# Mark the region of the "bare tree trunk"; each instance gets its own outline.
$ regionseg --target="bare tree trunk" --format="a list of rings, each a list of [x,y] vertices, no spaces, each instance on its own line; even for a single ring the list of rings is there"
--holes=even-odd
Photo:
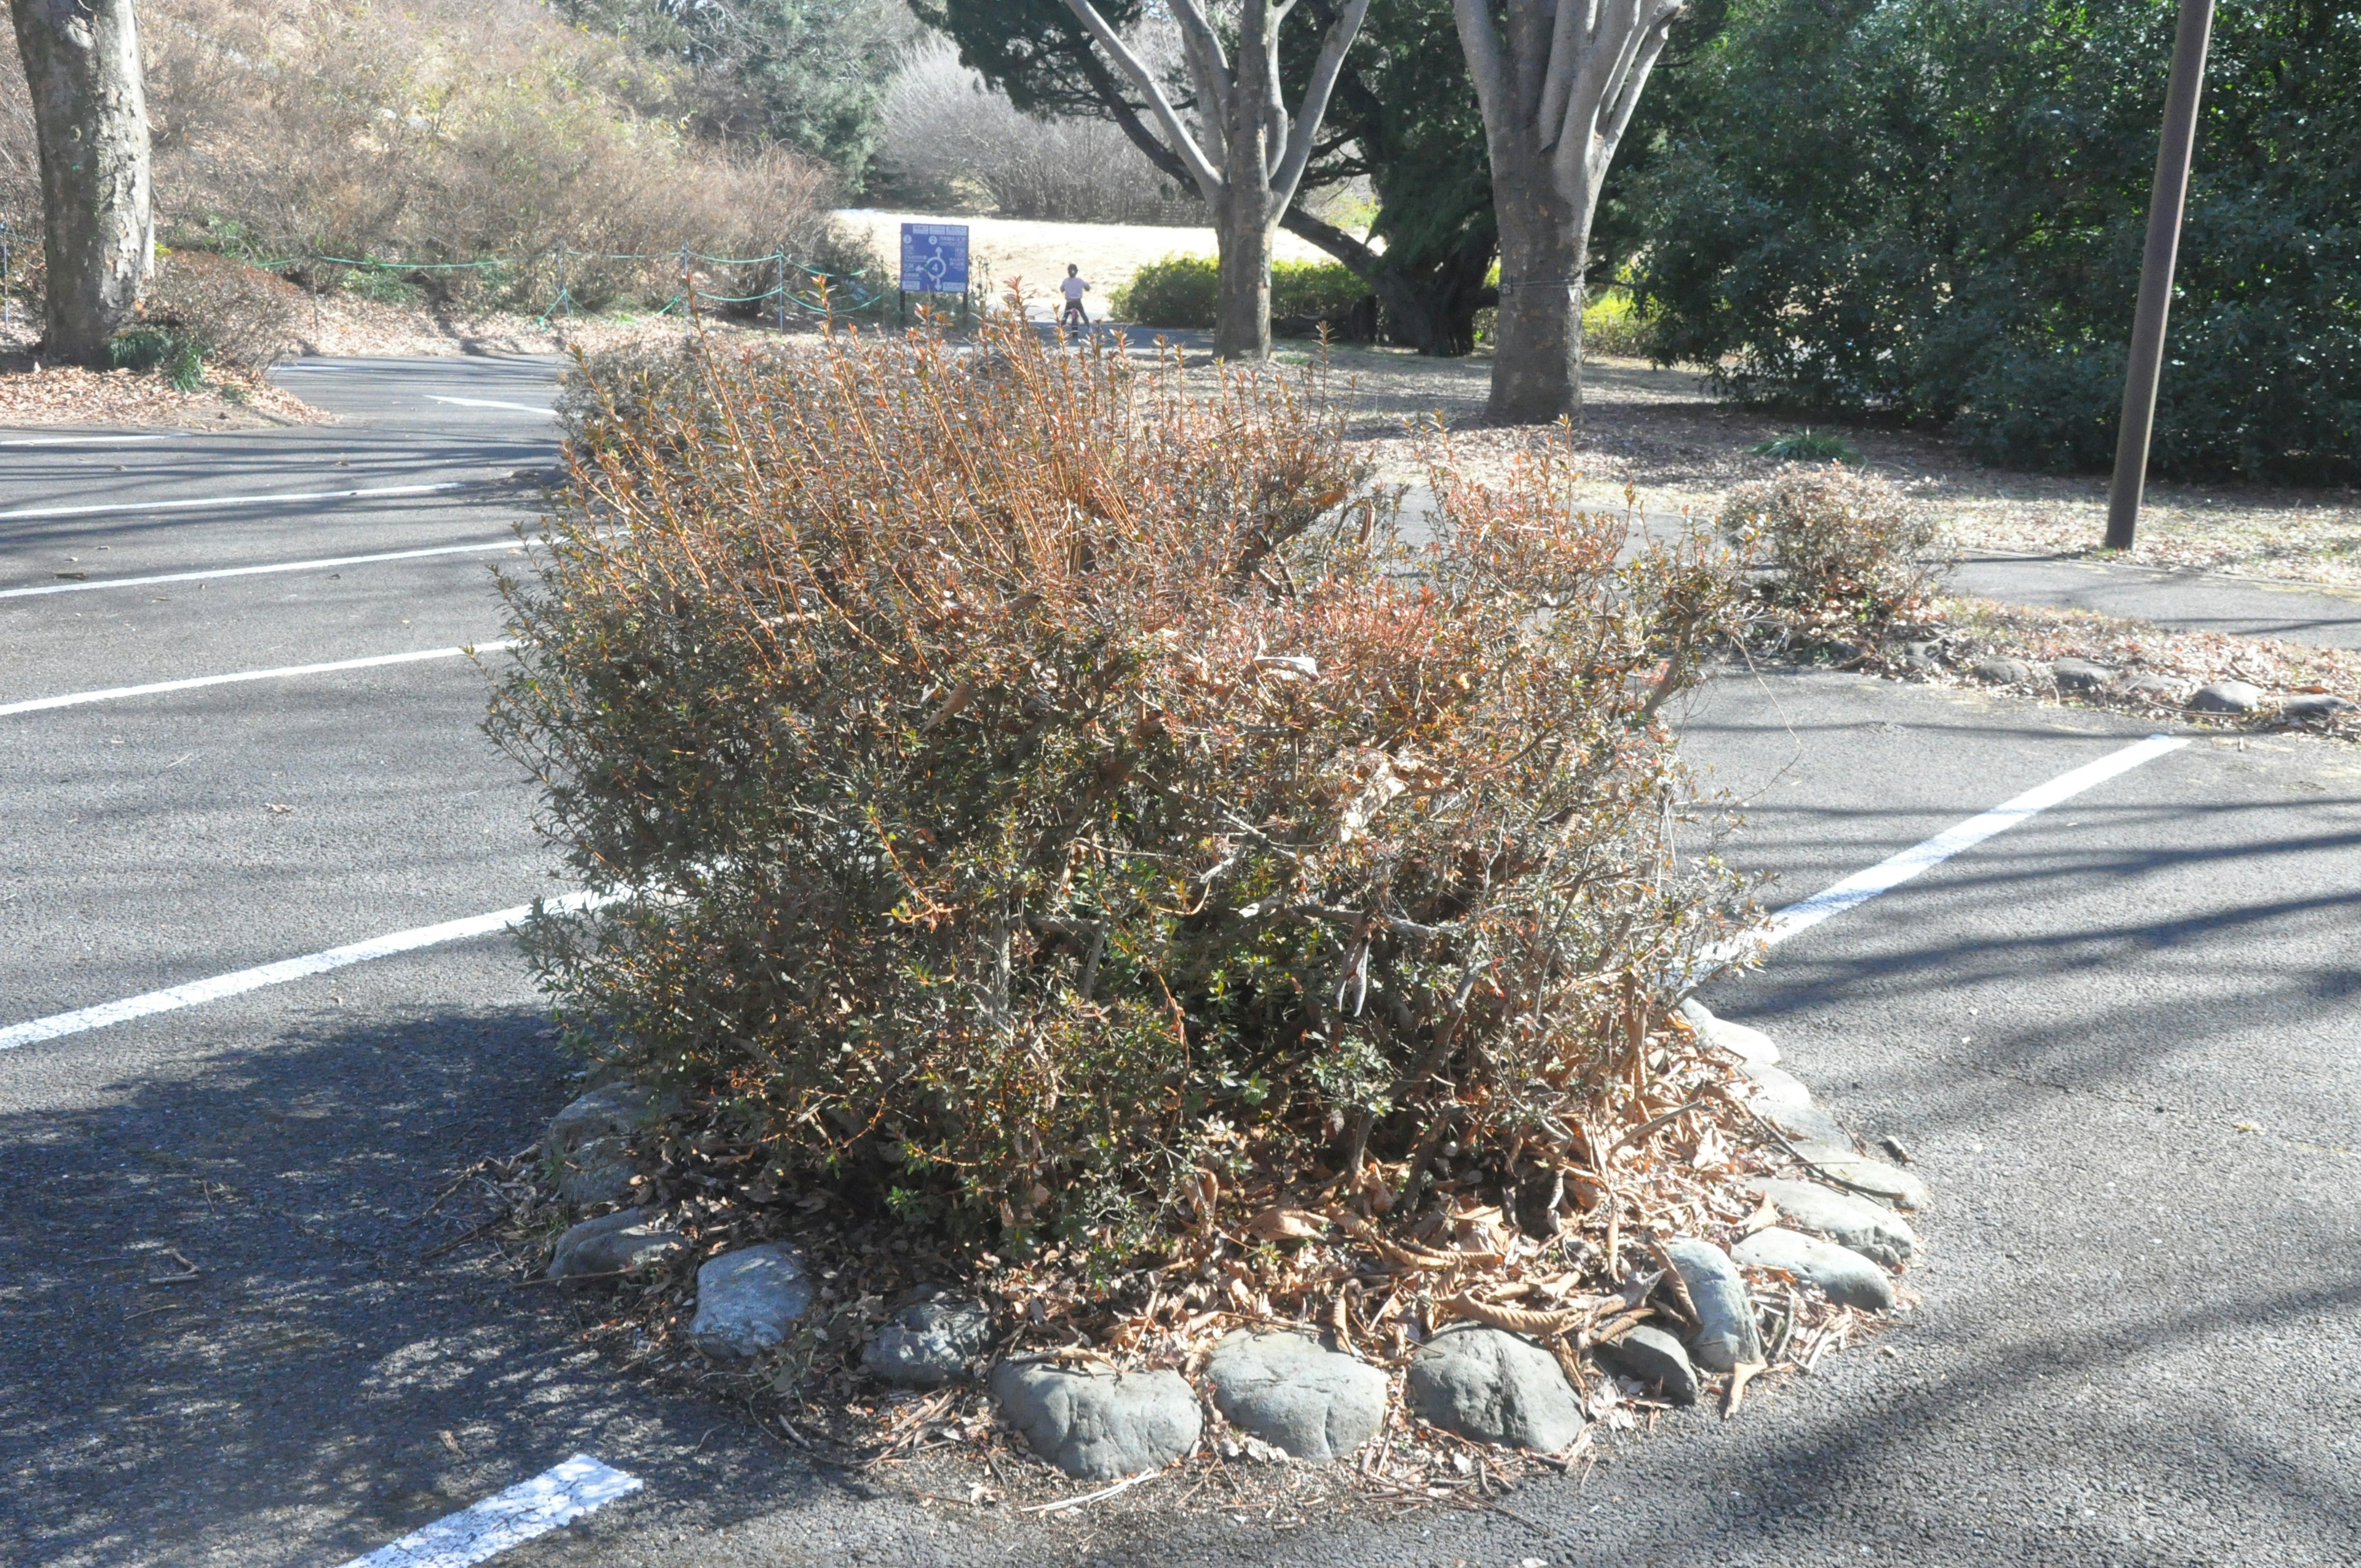
[[[45,217],[47,348],[53,356],[82,365],[104,367],[108,340],[132,319],[153,262],[148,135],[134,0],[12,0],[13,19],[36,118]]]
[[[1499,312],[1494,335],[1495,357],[1487,412],[1492,422],[1507,423],[1545,422],[1565,416],[1579,417],[1581,407],[1581,323],[1584,255],[1589,225],[1573,223],[1543,158],[1500,158],[1496,152],[1494,176],[1501,254]]]
[[[1260,358],[1268,356],[1270,345],[1270,267],[1274,231],[1267,217],[1268,199],[1254,201],[1251,192],[1237,192],[1218,211],[1218,299],[1213,353],[1224,358]]]
[[[1350,0],[1326,30],[1295,119],[1290,124],[1279,83],[1279,30],[1294,0],[1242,0],[1234,61],[1199,0],[1170,0],[1196,92],[1199,123],[1194,136],[1149,70],[1088,0],[1066,0],[1067,5],[1149,104],[1166,142],[1198,185],[1214,218],[1220,261],[1215,352],[1226,357],[1265,357],[1269,349],[1269,264],[1274,227],[1294,201],[1345,53],[1361,26],[1370,0]]]
[[[1537,422],[1581,414],[1581,315],[1588,238],[1600,187],[1673,21],[1683,8],[1681,0],[1507,0],[1497,27],[1488,0],[1455,0],[1455,15],[1484,115],[1501,249],[1500,302],[1488,415],[1499,422]]]

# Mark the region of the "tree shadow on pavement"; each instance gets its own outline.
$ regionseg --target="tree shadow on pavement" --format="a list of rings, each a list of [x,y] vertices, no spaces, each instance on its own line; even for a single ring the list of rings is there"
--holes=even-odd
[[[522,1150],[577,1086],[537,1012],[443,1011],[325,1027],[292,1025],[268,1040],[133,1082],[95,1109],[0,1115],[0,1175],[14,1210],[0,1244],[0,1560],[55,1564],[327,1563],[363,1552],[583,1451],[631,1472],[669,1500],[752,1489],[774,1504],[843,1489],[840,1482],[780,1454],[731,1413],[622,1376],[579,1343],[577,1315],[552,1291],[518,1288],[484,1243],[435,1250],[478,1225],[491,1210],[464,1184],[424,1219],[435,1198],[474,1160]]]

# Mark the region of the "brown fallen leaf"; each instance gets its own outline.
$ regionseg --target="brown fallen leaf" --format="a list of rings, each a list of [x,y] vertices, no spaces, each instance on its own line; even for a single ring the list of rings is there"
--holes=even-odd
[[[1300,1209],[1271,1205],[1258,1212],[1247,1221],[1245,1229],[1248,1234],[1259,1239],[1273,1241],[1312,1239],[1322,1235],[1327,1230],[1327,1222],[1320,1215]]]

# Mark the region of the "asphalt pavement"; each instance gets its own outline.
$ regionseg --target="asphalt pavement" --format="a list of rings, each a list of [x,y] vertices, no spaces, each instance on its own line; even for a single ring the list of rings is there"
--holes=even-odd
[[[809,1466],[719,1407],[638,1380],[581,1347],[571,1308],[506,1282],[463,1237],[487,1210],[450,1179],[478,1156],[520,1149],[575,1087],[509,938],[454,942],[0,1053],[0,1563],[335,1565],[583,1452],[640,1477],[642,1489],[496,1561],[513,1564],[958,1563],[2335,1563],[2361,1558],[2361,754],[2306,737],[2197,738],[1778,948],[1761,973],[1717,984],[1710,1005],[1769,1031],[1839,1117],[1905,1144],[1937,1191],[1916,1308],[1872,1351],[1760,1383],[1737,1420],[1677,1414],[1582,1477],[1543,1481],[1492,1511],[1329,1518],[1290,1530],[1248,1517],[1159,1512],[1181,1482],[1050,1519],[921,1503],[890,1483]],[[0,1027],[402,929],[507,907],[564,886],[517,771],[480,737],[485,673],[459,654],[0,715]],[[500,633],[490,567],[509,565],[550,455],[550,360],[449,359],[291,365],[284,378],[342,424],[93,446],[1,446],[0,557],[0,705],[153,682],[483,643]],[[1708,688],[1680,719],[1702,785],[1744,818],[1713,842],[1780,903],[1833,882],[2147,732],[2107,715],[1824,673],[1733,677]],[[428,485],[446,491],[162,510],[158,502]],[[403,559],[190,579],[186,575],[372,554]]]
[[[1950,576],[1957,591],[2026,606],[2088,610],[2113,617],[2143,620],[2175,630],[2274,638],[2323,647],[2361,648],[2361,592],[2211,573],[2044,555],[1982,554],[1962,561]]]

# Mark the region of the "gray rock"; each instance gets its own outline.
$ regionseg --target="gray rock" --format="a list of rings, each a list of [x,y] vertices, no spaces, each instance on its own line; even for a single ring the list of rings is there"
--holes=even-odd
[[[865,1369],[887,1383],[920,1388],[938,1387],[964,1376],[968,1361],[984,1350],[992,1338],[990,1313],[978,1302],[942,1294],[931,1294],[900,1307],[865,1345],[862,1359]]]
[[[687,1245],[685,1236],[657,1222],[653,1208],[622,1210],[574,1225],[559,1236],[549,1270],[551,1279],[612,1274],[655,1261]]]
[[[1301,1461],[1326,1462],[1355,1453],[1375,1436],[1382,1422],[1389,1395],[1385,1373],[1350,1355],[1325,1350],[1306,1336],[1290,1332],[1240,1331],[1228,1334],[1213,1350],[1204,1368],[1217,1408],[1231,1423]]]
[[[587,1092],[567,1105],[551,1122],[544,1143],[557,1164],[556,1188],[561,1200],[576,1207],[588,1207],[629,1199],[641,1167],[630,1153],[630,1141],[650,1115],[654,1102],[649,1091],[635,1084],[617,1083]]]
[[[1005,1420],[1024,1433],[1034,1450],[1072,1478],[1107,1481],[1158,1468],[1193,1451],[1202,1429],[1202,1412],[1194,1392],[1179,1373],[1168,1369],[1118,1373],[1094,1368],[1066,1368],[1037,1362],[1006,1359],[992,1371],[989,1388]]]
[[[1447,1329],[1418,1350],[1406,1375],[1405,1390],[1411,1409],[1429,1422],[1477,1441],[1508,1444],[1543,1453],[1558,1453],[1577,1440],[1587,1421],[1581,1405],[1552,1354],[1525,1339],[1485,1325]]]
[[[2103,690],[2114,681],[2117,673],[2108,666],[2080,659],[2064,659],[2053,663],[2049,670],[2059,692],[2092,692]]]
[[[2314,693],[2291,696],[2281,703],[2279,711],[2283,719],[2299,722],[2314,722],[2330,718],[2356,708],[2353,702],[2333,694]]]
[[[1741,1064],[1741,1072],[1755,1085],[1757,1091],[1752,1102],[1759,1109],[1773,1105],[1786,1107],[1810,1105],[1812,1098],[1808,1088],[1793,1075],[1775,1066],[1747,1061]]]
[[[1696,1404],[1699,1390],[1698,1377],[1687,1354],[1678,1340],[1661,1330],[1643,1325],[1628,1330],[1620,1339],[1595,1347],[1594,1356],[1614,1372],[1656,1388],[1672,1403],[1685,1406]]]
[[[1987,655],[1975,658],[1971,663],[1970,671],[1977,680],[1990,684],[2029,684],[2033,678],[2032,667],[2022,660],[2001,656]]]
[[[2189,697],[2186,706],[2193,711],[2239,715],[2252,713],[2261,705],[2263,695],[2259,688],[2245,682],[2223,681],[2202,686]]]
[[[1766,1104],[1758,1102],[1755,1107],[1757,1113],[1792,1141],[1843,1147],[1852,1146],[1853,1135],[1825,1109],[1810,1102],[1800,1105]]]
[[[1866,1310],[1886,1311],[1895,1304],[1893,1281],[1874,1262],[1849,1248],[1774,1225],[1744,1237],[1734,1249],[1734,1260],[1746,1266],[1784,1270],[1820,1288],[1832,1302]]]
[[[1763,1352],[1742,1278],[1729,1256],[1714,1245],[1696,1238],[1681,1237],[1665,1242],[1665,1250],[1679,1273],[1699,1317],[1700,1328],[1690,1347],[1695,1362],[1711,1371],[1729,1372],[1741,1363],[1763,1361]]]
[[[1899,1269],[1914,1256],[1919,1243],[1915,1232],[1896,1212],[1865,1199],[1808,1180],[1770,1179],[1752,1184],[1794,1228],[1818,1234],[1888,1266]]]
[[[1781,1058],[1777,1046],[1759,1031],[1718,1017],[1692,998],[1681,1003],[1681,1014],[1703,1040],[1746,1061],[1766,1065],[1775,1064]]]
[[[1806,1174],[1815,1179],[1832,1177],[1852,1188],[1868,1189],[1864,1196],[1874,1197],[1905,1210],[1923,1210],[1931,1204],[1931,1193],[1926,1183],[1916,1175],[1888,1164],[1861,1155],[1849,1146],[1813,1143],[1797,1145],[1796,1152],[1813,1167]]]
[[[2179,682],[2159,674],[2147,674],[2134,676],[2126,680],[2117,688],[2118,695],[2128,696],[2160,704],[2178,704],[2180,689]]]
[[[710,1355],[747,1357],[783,1343],[791,1326],[809,1310],[814,1289],[795,1250],[783,1243],[765,1243],[737,1249],[708,1260],[697,1271],[697,1308],[688,1330],[691,1342]]]
[[[550,1146],[563,1151],[602,1137],[630,1135],[646,1121],[654,1104],[651,1091],[634,1083],[619,1082],[588,1091],[563,1108],[550,1122],[547,1137]]]

